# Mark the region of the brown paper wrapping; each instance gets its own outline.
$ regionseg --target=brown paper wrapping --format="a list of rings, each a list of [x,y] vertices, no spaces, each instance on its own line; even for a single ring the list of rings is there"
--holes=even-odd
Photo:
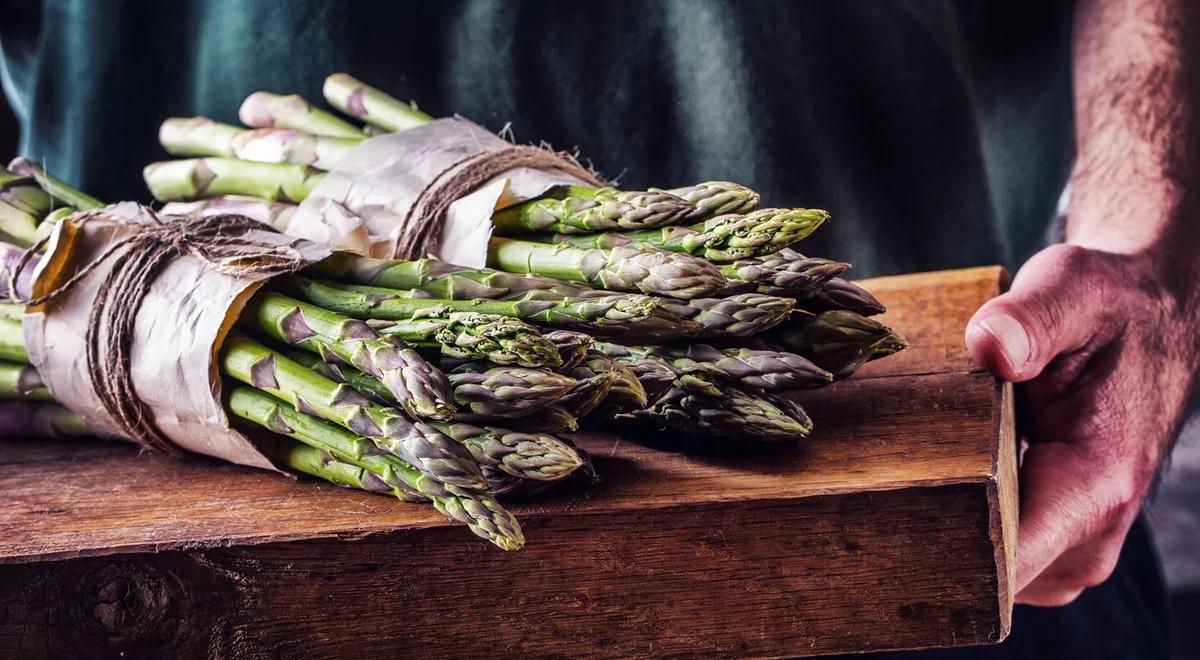
[[[286,228],[289,234],[371,256],[388,257],[393,253],[404,216],[422,190],[441,172],[470,155],[512,147],[510,143],[474,123],[461,119],[442,119],[412,129],[370,138],[349,152],[302,203]],[[557,185],[589,185],[563,172],[516,168],[501,175],[451,205],[434,256],[461,265],[480,268],[486,264],[487,243],[492,231],[491,216],[496,209],[539,196]]]
[[[135,390],[150,409],[157,427],[180,448],[259,468],[276,469],[245,436],[231,429],[222,406],[217,350],[248,298],[266,281],[267,275],[233,276],[211,270],[194,257],[182,256],[164,267],[152,285],[137,316],[131,370]],[[109,270],[108,261],[55,300],[28,309],[23,319],[25,342],[31,359],[53,396],[102,434],[120,435],[121,429],[101,404],[88,378],[84,339],[89,313],[100,283]],[[33,298],[55,289],[98,256],[105,246],[133,231],[121,222],[150,222],[149,210],[130,202],[105,208],[105,216],[81,224],[70,218],[59,224],[34,277]],[[329,256],[331,248],[269,231],[251,232],[250,238],[266,243],[292,247],[311,263]]]

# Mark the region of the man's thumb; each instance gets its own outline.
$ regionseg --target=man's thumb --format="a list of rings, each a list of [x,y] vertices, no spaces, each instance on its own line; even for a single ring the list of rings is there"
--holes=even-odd
[[[974,361],[1005,380],[1020,382],[1034,378],[1058,355],[1082,348],[1096,331],[1103,306],[1100,299],[1099,278],[1094,266],[1092,252],[1076,246],[1056,245],[1039,252],[1019,271],[1010,291],[989,301],[978,310],[968,324],[966,332],[967,347]]]

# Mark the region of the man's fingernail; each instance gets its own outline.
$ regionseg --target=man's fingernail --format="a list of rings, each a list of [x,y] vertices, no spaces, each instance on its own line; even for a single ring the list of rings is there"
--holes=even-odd
[[[981,322],[982,326],[999,341],[1001,347],[1013,368],[1019,369],[1024,366],[1029,359],[1031,350],[1029,337],[1021,323],[1011,316],[1004,314],[997,314],[988,317]]]

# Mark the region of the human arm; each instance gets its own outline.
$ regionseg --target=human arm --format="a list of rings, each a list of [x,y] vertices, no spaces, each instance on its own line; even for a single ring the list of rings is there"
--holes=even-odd
[[[1196,227],[1200,169],[1200,4],[1167,0],[1080,0],[1076,8],[1073,50],[1077,159],[1073,175],[1066,243],[1039,252],[1019,272],[1010,291],[981,307],[967,328],[967,342],[974,358],[1007,380],[1023,383],[1028,413],[1021,431],[1030,444],[1022,466],[1022,516],[1018,534],[1017,601],[1041,605],[1063,605],[1110,576],[1126,535],[1164,459],[1187,406],[1197,364],[1200,231]]]

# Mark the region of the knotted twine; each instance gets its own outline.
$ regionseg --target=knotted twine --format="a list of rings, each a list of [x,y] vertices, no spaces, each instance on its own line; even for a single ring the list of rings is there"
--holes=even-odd
[[[134,387],[131,369],[135,323],[140,309],[154,279],[169,262],[183,256],[195,257],[211,270],[232,276],[272,276],[295,272],[309,264],[302,254],[292,247],[270,244],[246,237],[250,231],[275,231],[262,223],[240,215],[220,215],[204,217],[172,217],[166,222],[150,211],[151,223],[121,223],[135,232],[111,243],[92,261],[59,286],[38,297],[21,301],[16,287],[18,274],[49,239],[44,238],[24,252],[8,277],[10,296],[28,307],[47,303],[65,294],[106,261],[111,268],[101,281],[88,318],[85,331],[86,363],[90,381],[100,403],[127,436],[147,448],[167,452],[178,450],[154,422],[148,408]],[[81,212],[66,220],[81,225],[98,216],[113,220],[102,209]]]
[[[392,258],[411,260],[422,258],[433,251],[440,236],[450,205],[503,173],[518,168],[541,169],[555,169],[596,187],[604,185],[591,170],[583,166],[571,155],[544,147],[515,145],[500,149],[483,151],[461,159],[440,172],[421,190],[403,218],[397,240],[392,252]]]

